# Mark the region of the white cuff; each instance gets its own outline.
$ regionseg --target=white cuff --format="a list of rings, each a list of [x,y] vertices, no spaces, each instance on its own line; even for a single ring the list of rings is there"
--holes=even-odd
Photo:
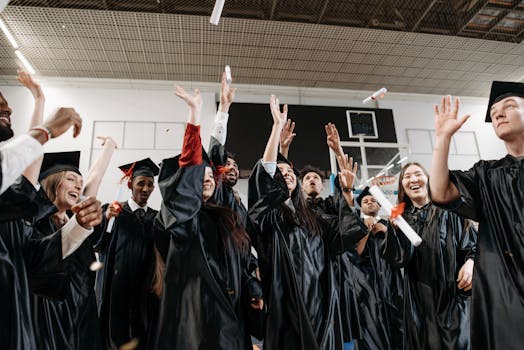
[[[94,230],[93,228],[89,229],[86,229],[79,225],[78,221],[76,219],[76,215],[73,215],[68,221],[61,229],[62,245],[62,257],[65,258],[74,252],[83,242]]]
[[[25,169],[39,157],[43,155],[44,151],[43,146],[35,139],[29,135],[25,134],[4,145],[0,148],[1,160],[2,182],[0,189],[0,193],[3,193],[8,187],[12,185]]]
[[[229,114],[218,110],[214,120],[214,125],[211,134],[215,139],[219,141],[221,145],[225,145],[227,134],[227,126]]]
[[[272,177],[275,175],[276,171],[277,163],[275,162],[267,162],[261,161],[261,163],[264,168],[268,174]]]

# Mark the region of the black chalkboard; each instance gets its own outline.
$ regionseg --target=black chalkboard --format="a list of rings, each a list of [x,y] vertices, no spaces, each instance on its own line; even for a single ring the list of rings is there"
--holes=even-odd
[[[329,173],[330,167],[328,148],[326,144],[326,135],[324,127],[328,122],[332,122],[337,126],[342,141],[358,141],[358,138],[350,138],[347,117],[347,110],[371,111],[375,113],[379,138],[369,140],[369,142],[384,142],[395,143],[397,140],[392,109],[370,109],[366,108],[296,105],[289,105],[288,117],[296,122],[295,134],[297,134],[291,146],[289,157],[295,166],[299,169],[308,164],[316,166]],[[240,103],[234,103],[230,108],[229,114],[228,131],[226,147],[230,152],[234,153],[243,177],[248,176],[255,163],[262,157],[273,122],[268,104]]]

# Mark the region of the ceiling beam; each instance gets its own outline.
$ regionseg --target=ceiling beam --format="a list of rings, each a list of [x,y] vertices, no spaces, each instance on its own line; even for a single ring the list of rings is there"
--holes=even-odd
[[[413,25],[410,30],[412,32],[416,31],[418,27],[423,20],[431,10],[434,5],[439,1],[437,0],[432,0],[428,5],[424,11],[421,15]]]
[[[488,5],[489,1],[487,0],[479,0],[470,10],[465,13],[461,13],[459,12],[456,14],[458,18],[462,18],[462,20],[457,23],[457,27],[456,30],[455,35],[460,35],[461,33],[466,27],[473,18],[483,9]]]
[[[273,2],[272,2],[269,16],[269,20],[273,20],[275,15],[276,9],[278,2],[278,0],[273,0]]]
[[[489,35],[492,33],[492,32],[499,24],[511,11],[517,9],[515,8],[519,7],[521,1],[519,0],[513,0],[512,6],[511,7],[507,7],[503,9],[499,8],[500,12],[493,24],[485,34],[482,39],[484,39]]]
[[[323,2],[322,7],[317,20],[316,23],[319,24],[320,24],[327,9],[328,3],[329,5],[329,0],[324,0],[324,4]]]
[[[524,25],[523,27],[519,33],[515,36],[515,41],[516,43],[520,43],[524,41]]]

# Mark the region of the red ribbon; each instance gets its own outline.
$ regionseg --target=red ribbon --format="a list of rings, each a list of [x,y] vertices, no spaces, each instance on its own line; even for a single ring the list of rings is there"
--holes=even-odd
[[[396,206],[391,209],[391,219],[395,219],[403,214],[405,207],[405,202],[401,202]]]
[[[122,184],[124,180],[129,179],[132,177],[133,171],[136,164],[136,162],[134,162],[131,166],[130,168],[125,171],[123,171],[124,174],[120,180],[119,183]]]
[[[112,205],[115,210],[119,213],[121,212],[123,208],[122,207],[118,201],[114,201],[113,203],[112,201]]]

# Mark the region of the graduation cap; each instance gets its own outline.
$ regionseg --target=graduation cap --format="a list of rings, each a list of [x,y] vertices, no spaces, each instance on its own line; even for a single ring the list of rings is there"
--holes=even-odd
[[[496,103],[507,97],[515,96],[524,98],[524,83],[513,82],[497,81],[493,81],[492,83],[490,95],[486,115],[485,122],[491,122],[491,107]]]
[[[366,186],[359,195],[356,200],[360,207],[362,207],[361,203],[364,198],[364,197],[368,196],[372,196],[372,195],[369,191],[370,186]]]
[[[79,168],[80,155],[80,151],[74,151],[70,152],[63,152],[45,153],[43,159],[39,176],[39,181],[53,174],[64,171],[72,171],[80,175],[81,175]]]
[[[146,158],[141,160],[131,163],[124,165],[118,167],[127,176],[132,179],[138,176],[154,177],[158,175],[160,169],[150,158]]]
[[[292,169],[296,177],[299,178],[299,171],[293,166],[292,162],[291,162],[279,152],[277,156],[277,161],[276,159],[277,164],[282,163],[284,163],[290,166]]]

